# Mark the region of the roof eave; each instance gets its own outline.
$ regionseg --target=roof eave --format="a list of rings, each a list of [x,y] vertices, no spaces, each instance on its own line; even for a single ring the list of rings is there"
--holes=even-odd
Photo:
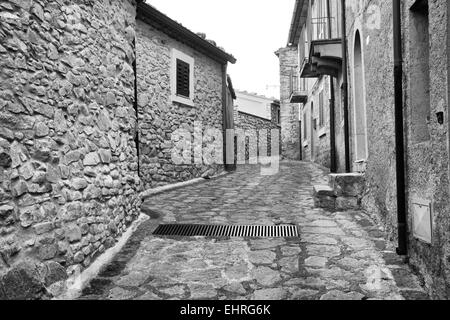
[[[215,46],[188,29],[159,11],[155,8],[143,2],[138,2],[137,7],[137,18],[153,26],[158,29],[163,29],[162,31],[169,33],[170,36],[188,45],[223,64],[229,62],[233,64],[236,63],[236,58]]]
[[[291,45],[296,45],[298,44],[300,28],[306,21],[307,17],[307,7],[310,1],[306,0],[296,0],[295,6],[291,22],[291,26],[290,28],[288,40],[288,46]]]

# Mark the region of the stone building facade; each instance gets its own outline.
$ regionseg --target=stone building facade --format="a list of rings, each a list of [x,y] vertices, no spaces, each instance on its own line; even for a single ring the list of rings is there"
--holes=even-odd
[[[219,60],[195,49],[188,43],[157,29],[151,21],[138,15],[137,26],[137,85],[139,124],[140,164],[141,178],[145,188],[150,188],[188,180],[207,175],[212,176],[219,174],[225,168],[220,164],[209,164],[203,161],[201,152],[199,163],[194,158],[194,153],[188,163],[182,164],[175,163],[172,156],[172,150],[175,144],[173,134],[178,129],[183,129],[190,133],[196,148],[206,147],[216,137],[208,136],[208,131],[215,130],[219,134],[219,138],[223,140],[223,103],[222,99],[223,73],[223,65],[227,63]],[[171,82],[176,75],[171,71],[174,55],[178,52],[193,59],[193,88],[192,105],[172,100]]]
[[[237,110],[237,107],[234,111],[234,120],[237,137],[236,144],[241,143],[245,143],[245,159],[246,161],[250,160],[250,155],[256,155],[264,157],[272,155],[272,130],[276,130],[278,133],[278,142],[273,145],[278,145],[279,149],[277,150],[278,154],[281,154],[281,127],[278,122],[278,118],[280,106],[277,100],[271,104],[271,119],[267,119],[243,112]],[[263,151],[262,142],[267,147],[266,152]],[[240,141],[240,138],[245,138],[245,140]],[[238,152],[236,145],[236,156]]]
[[[450,237],[448,233],[449,192],[448,111],[448,62],[448,44],[442,40],[448,37],[447,8],[447,1],[402,1],[401,5],[403,60],[404,128],[407,196],[408,230],[408,251],[411,264],[421,273],[425,284],[434,298],[449,299],[450,277],[449,251],[450,245]],[[396,190],[394,125],[395,121],[394,112],[393,44],[392,37],[382,37],[392,33],[392,3],[379,1],[368,5],[354,1],[349,3],[347,11],[348,16],[349,62],[353,66],[358,59],[357,43],[362,43],[362,54],[365,104],[364,108],[367,125],[367,138],[368,152],[366,176],[367,189],[364,200],[364,204],[367,210],[379,214],[386,226],[396,239],[397,217]],[[349,75],[354,79],[357,75],[357,69],[350,69]],[[356,103],[352,103],[354,115]]]
[[[208,46],[206,52],[217,52],[216,61],[211,60],[206,53],[200,54],[138,20],[136,25],[136,13],[151,7],[133,0],[115,1],[102,0],[50,1],[25,1],[9,0],[0,2],[0,292],[0,299],[24,299],[39,298],[50,292],[51,285],[83,270],[118,239],[140,213],[140,191],[157,185],[189,179],[207,172],[212,174],[220,170],[219,166],[173,167],[167,157],[172,132],[180,125],[190,126],[194,120],[207,122],[222,132],[223,94],[226,89],[226,62],[233,59],[222,50],[198,36],[194,40]],[[196,88],[192,106],[179,106],[168,102],[167,87],[171,86],[167,66],[172,46],[195,57]],[[165,16],[167,25],[182,27]]]
[[[298,51],[296,47],[288,46],[287,48],[282,48],[275,52],[279,59],[280,67],[280,118],[281,130],[282,158],[292,160],[300,160],[301,147],[300,145],[299,108],[298,104],[290,102],[291,89],[290,91],[291,72],[292,68],[298,66]]]
[[[421,274],[424,283],[433,298],[449,299],[450,277],[449,253],[450,237],[448,233],[449,217],[449,183],[448,90],[448,35],[448,5],[446,1],[401,0],[401,39],[403,62],[403,113],[405,164],[408,257],[411,266]],[[342,71],[342,64],[335,77],[335,141],[337,172],[346,172],[345,156],[343,76],[345,71],[348,80],[349,162],[350,172],[364,172],[365,182],[362,204],[365,210],[377,216],[390,235],[390,240],[398,240],[398,226],[396,154],[394,74],[393,3],[385,1],[347,0],[345,6],[346,69]],[[303,10],[318,1],[297,1],[293,21],[305,15]],[[302,28],[299,23],[291,33],[300,38]],[[320,42],[315,44],[315,50],[323,50],[318,45],[324,45]],[[336,12],[333,18],[340,19],[341,12]],[[307,101],[313,98],[310,91],[306,96]],[[302,20],[304,26],[309,22]]]
[[[328,109],[330,77],[325,76],[315,81],[308,81],[308,99],[300,108],[301,130],[303,130],[301,142],[302,150],[302,159],[312,161],[326,168],[330,168],[330,121],[329,116],[326,112]]]

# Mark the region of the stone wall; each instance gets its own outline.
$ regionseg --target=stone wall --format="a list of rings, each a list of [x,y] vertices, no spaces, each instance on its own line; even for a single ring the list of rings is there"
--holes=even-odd
[[[140,154],[140,173],[145,189],[188,180],[205,175],[211,176],[223,171],[223,165],[195,164],[193,158],[191,164],[176,165],[172,158],[172,149],[174,145],[172,141],[172,134],[178,129],[184,129],[190,132],[193,140],[194,122],[200,123],[202,127],[198,132],[204,132],[208,127],[223,131],[222,90],[222,70],[220,64],[189,47],[171,38],[142,21],[137,20],[137,70]],[[187,106],[170,102],[170,81],[171,47],[195,58],[194,82],[195,86],[194,107]],[[203,141],[203,146],[206,146],[207,141]]]
[[[67,268],[68,274],[86,267],[101,253],[111,246],[138,214],[139,199],[138,194],[140,181],[137,170],[137,154],[134,140],[136,125],[134,106],[134,44],[135,4],[133,0],[126,1],[90,0],[58,1],[8,0],[0,3],[0,218],[0,299],[13,298],[34,298],[43,293],[42,287],[65,277]]]
[[[298,65],[298,52],[297,47],[288,47],[277,50],[277,54],[279,58],[280,66],[280,86],[281,90],[280,95],[281,123],[282,159],[299,160],[300,158],[300,144],[299,111],[299,104],[293,104],[289,102],[290,96],[289,87],[290,89],[290,76],[291,68]]]
[[[260,130],[266,130],[267,136],[266,135],[267,153],[265,154],[261,154],[262,157],[272,155],[271,149],[272,143],[272,137],[271,130],[275,129],[281,131],[281,127],[275,122],[276,117],[275,114],[277,112],[275,107],[272,107],[272,120],[266,119],[253,115],[242,112],[238,112],[236,108],[234,112],[235,118],[235,130],[243,130],[248,132],[251,136],[247,142],[246,140],[246,148],[245,150],[246,160],[248,160],[250,154],[259,154],[257,150],[261,140],[259,139],[264,139]],[[279,148],[278,152],[280,155],[281,149],[281,141],[278,142]],[[256,140],[256,144],[252,145],[248,142]],[[251,132],[256,133],[256,135],[250,134]]]

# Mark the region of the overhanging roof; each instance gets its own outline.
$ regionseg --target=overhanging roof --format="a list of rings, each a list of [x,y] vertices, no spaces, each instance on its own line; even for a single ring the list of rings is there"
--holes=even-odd
[[[288,45],[297,45],[299,41],[301,29],[305,23],[307,19],[308,12],[309,0],[296,0],[290,28],[288,41]]]
[[[218,47],[209,42],[159,11],[154,7],[138,0],[137,11],[137,18],[145,22],[180,42],[181,42],[201,52],[215,60],[223,64],[230,62],[234,64],[236,60],[232,55],[227,53]]]

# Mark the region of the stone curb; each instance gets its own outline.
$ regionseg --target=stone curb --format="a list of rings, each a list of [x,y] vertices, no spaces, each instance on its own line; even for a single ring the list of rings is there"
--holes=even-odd
[[[210,178],[211,179],[202,178],[198,178],[183,182],[168,185],[155,188],[147,190],[141,192],[140,197],[143,201],[144,200],[151,197],[152,196],[166,192],[171,191],[189,186],[200,183],[219,178],[226,175],[233,173],[231,172],[224,172],[217,175]]]
[[[197,178],[195,179],[179,183],[167,185],[143,191],[140,195],[141,199],[144,200],[152,196],[165,192],[170,191],[181,188],[199,183],[206,181],[206,179],[204,178]]]
[[[124,246],[132,235],[141,224],[150,219],[147,215],[141,214],[131,225],[123,235],[119,239],[115,246],[112,247],[107,250],[92,263],[89,267],[79,274],[72,275],[65,283],[67,289],[62,293],[52,299],[53,300],[73,300],[78,298],[81,294],[83,289],[88,285],[90,281],[94,279],[105,266],[108,265]]]
[[[64,292],[54,297],[53,300],[74,300],[81,296],[82,291],[100,272],[103,268],[111,262],[124,246],[135,231],[143,223],[151,218],[146,214],[140,213],[142,214],[138,217],[121,237],[118,241],[115,246],[107,250],[92,263],[89,267],[79,274],[75,274],[65,281],[66,289]],[[223,172],[209,179],[203,178],[199,178],[180,183],[160,187],[153,189],[147,190],[141,193],[140,197],[144,200],[154,195],[173,190],[219,178],[232,173],[233,172]]]

